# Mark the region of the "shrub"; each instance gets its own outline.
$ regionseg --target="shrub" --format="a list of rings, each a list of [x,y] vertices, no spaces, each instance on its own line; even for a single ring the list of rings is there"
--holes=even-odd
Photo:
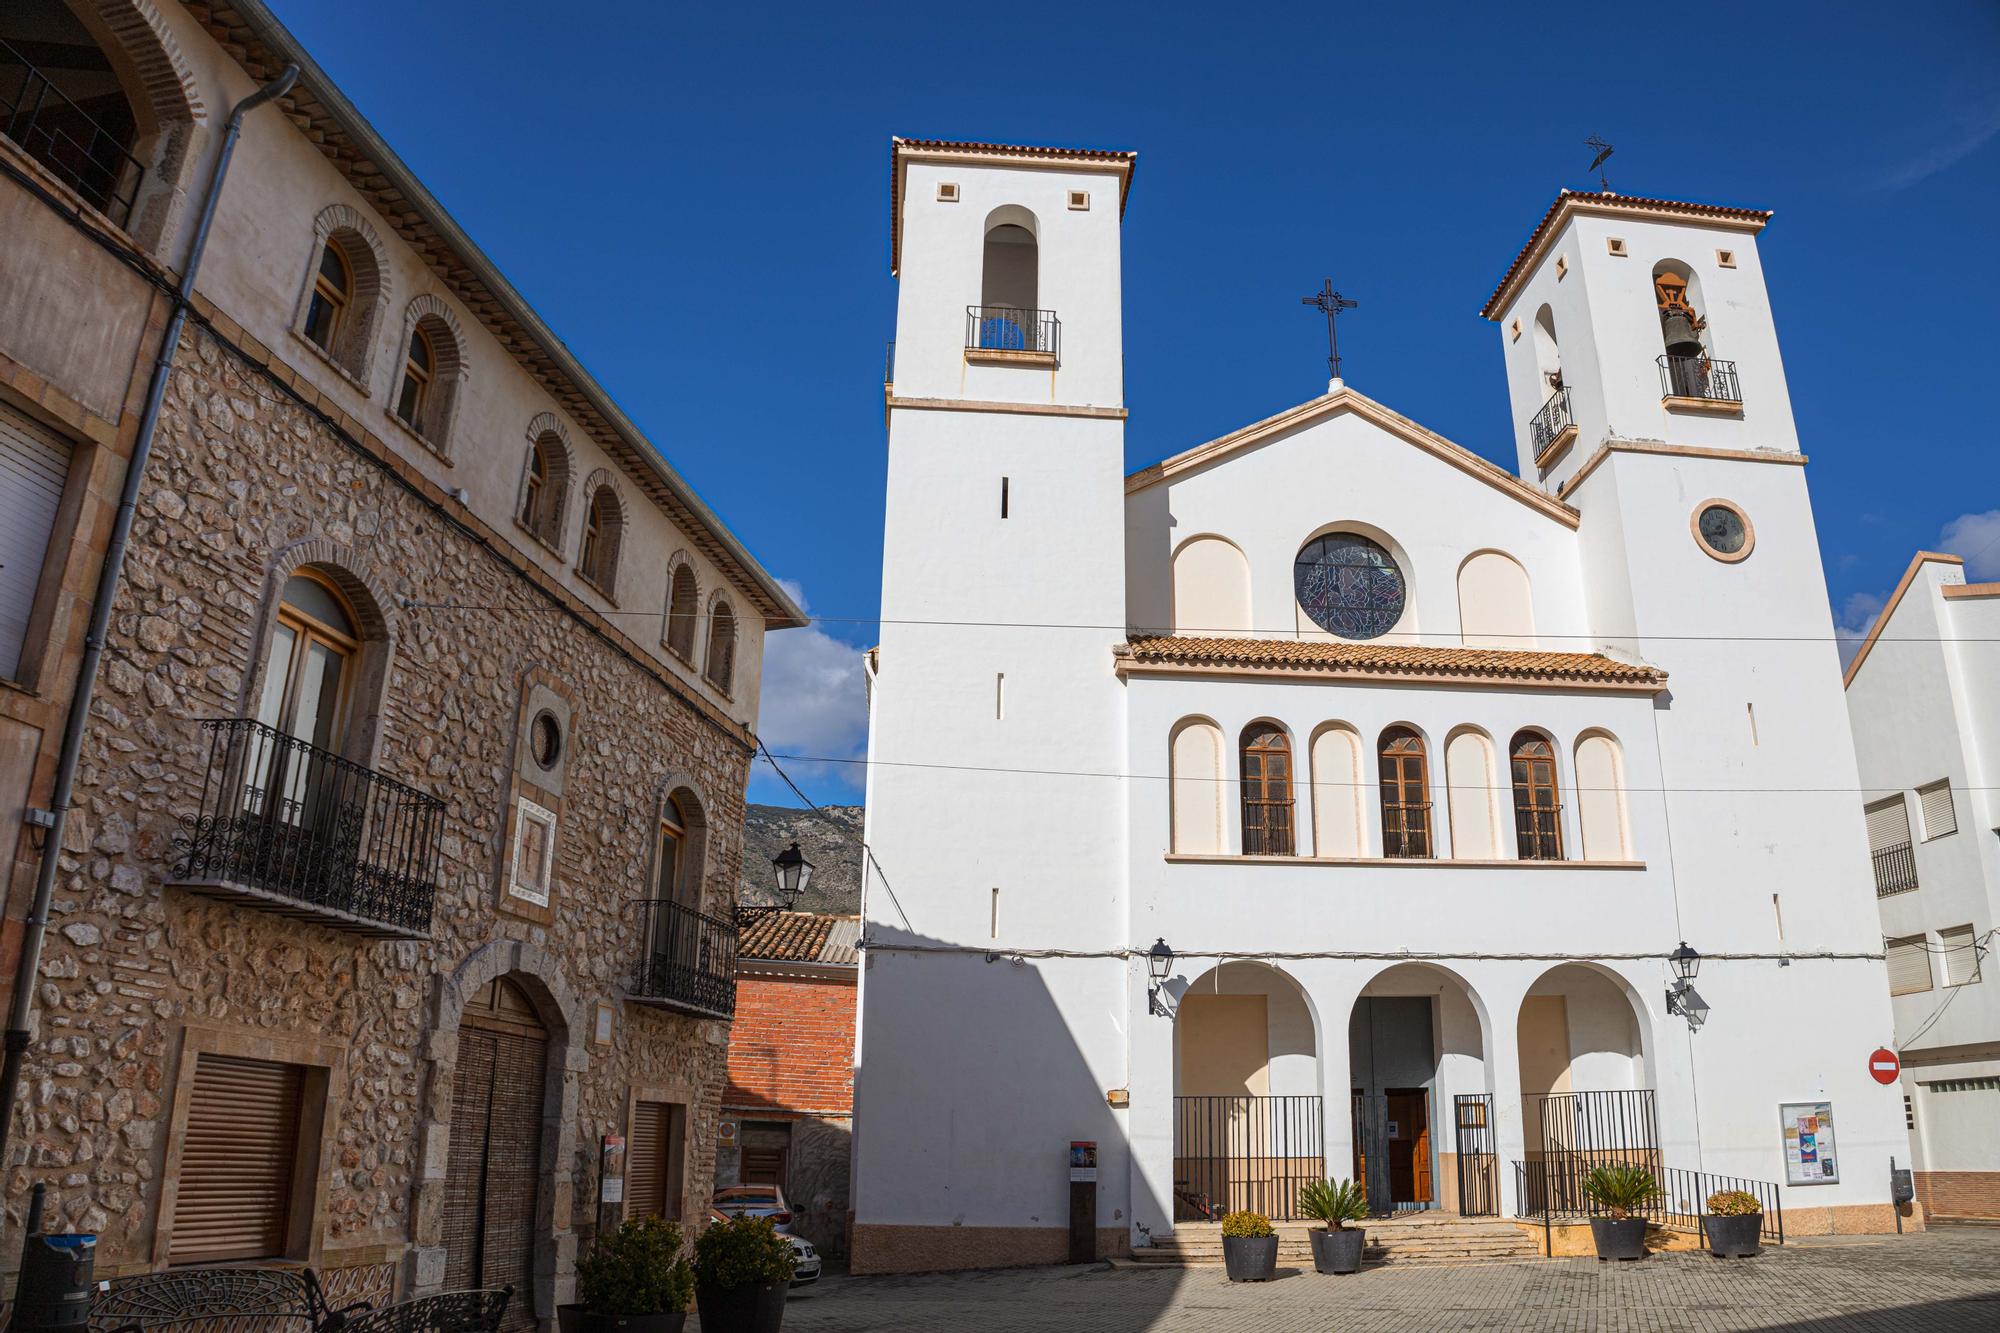
[[[1725,1216],[1761,1215],[1762,1210],[1760,1201],[1752,1194],[1742,1191],[1731,1190],[1712,1193],[1706,1201],[1707,1212],[1714,1215]]]
[[[712,1223],[695,1241],[694,1274],[700,1283],[720,1289],[727,1289],[790,1281],[796,1261],[789,1238],[777,1232],[771,1219],[743,1215]]]
[[[678,1225],[655,1216],[629,1220],[616,1230],[600,1234],[585,1257],[576,1264],[578,1297],[591,1313],[618,1316],[635,1316],[686,1311],[694,1283],[692,1268],[681,1254],[683,1236]]]
[[[1586,1195],[1616,1219],[1623,1219],[1634,1209],[1642,1207],[1660,1195],[1661,1190],[1652,1173],[1643,1167],[1621,1164],[1600,1166],[1591,1170],[1583,1181],[1583,1189]]]
[[[1268,1219],[1260,1214],[1246,1210],[1229,1213],[1222,1221],[1222,1235],[1231,1238],[1260,1238],[1274,1235],[1274,1230]]]
[[[1325,1223],[1333,1229],[1342,1229],[1344,1223],[1361,1221],[1369,1214],[1365,1189],[1351,1180],[1309,1182],[1300,1188],[1299,1211],[1307,1218]]]

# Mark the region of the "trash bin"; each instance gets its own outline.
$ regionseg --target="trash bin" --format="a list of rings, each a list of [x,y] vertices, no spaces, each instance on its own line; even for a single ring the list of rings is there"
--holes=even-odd
[[[39,1333],[85,1329],[92,1305],[95,1234],[44,1234],[25,1237],[11,1328],[12,1333]]]

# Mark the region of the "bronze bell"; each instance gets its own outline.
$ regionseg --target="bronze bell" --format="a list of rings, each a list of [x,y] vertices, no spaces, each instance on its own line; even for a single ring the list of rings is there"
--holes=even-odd
[[[1685,307],[1675,306],[1662,311],[1663,336],[1667,353],[1674,357],[1699,357],[1704,353],[1704,348],[1696,332],[1693,321]]]

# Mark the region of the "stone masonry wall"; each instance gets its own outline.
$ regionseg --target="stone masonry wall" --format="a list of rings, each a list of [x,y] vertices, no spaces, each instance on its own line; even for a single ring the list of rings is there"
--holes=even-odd
[[[48,1183],[49,1225],[99,1233],[98,1273],[151,1266],[181,1032],[190,1025],[344,1046],[346,1080],[330,1092],[334,1158],[326,1163],[325,1257],[394,1261],[409,1242],[423,1121],[450,1110],[431,1073],[452,1054],[426,1049],[440,978],[493,940],[516,940],[559,973],[584,1025],[599,1000],[617,1003],[623,969],[638,949],[628,901],[642,897],[662,779],[683,773],[697,789],[708,819],[705,905],[724,911],[738,877],[746,755],[742,744],[523,582],[496,557],[207,332],[191,326],[180,350],[136,523],[82,765],[42,973],[39,1019],[4,1197],[12,1250],[33,1181]],[[274,571],[300,552],[334,553],[375,597],[391,651],[373,767],[447,803],[431,940],[380,943],[165,887],[182,821],[196,810],[206,753],[199,719],[255,714],[250,696]],[[611,1047],[576,1042],[571,1150],[578,1232],[593,1214],[597,1135],[624,1132],[628,1092],[635,1084],[694,1086],[689,1214],[705,1211],[724,1068],[726,1025],[619,1004]],[[578,699],[550,926],[494,910],[521,677],[535,666],[559,678]],[[473,611],[406,609],[405,600],[501,609]],[[569,1200],[545,1224],[564,1230]],[[562,1061],[563,1037],[551,1036],[551,1061]]]

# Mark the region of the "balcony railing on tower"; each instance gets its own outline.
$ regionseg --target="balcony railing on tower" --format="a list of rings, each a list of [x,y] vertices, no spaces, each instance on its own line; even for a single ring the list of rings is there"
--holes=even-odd
[[[979,351],[1041,353],[1060,361],[1060,322],[1053,311],[999,306],[967,306],[966,348]]]
[[[641,900],[633,905],[639,953],[627,989],[628,998],[648,1005],[711,1017],[732,1017],[736,998],[737,925],[732,920],[708,915],[675,900]]]
[[[1532,419],[1530,425],[1532,443],[1538,464],[1545,458],[1565,435],[1576,428],[1572,414],[1569,389],[1559,386]]]
[[[125,140],[99,124],[59,89],[15,47],[0,39],[0,132],[83,197],[89,204],[121,226],[128,224],[144,170],[140,162],[127,151]]]
[[[1701,356],[1678,356],[1663,354],[1657,358],[1664,397],[1698,400],[1722,403],[1741,403],[1741,397],[1735,363]]]
[[[184,817],[175,841],[179,854],[169,882],[199,893],[369,936],[425,939],[429,935],[443,821],[443,801],[252,719],[204,720],[208,749],[198,812]]]
[[[1878,897],[1913,890],[1919,887],[1912,846],[1909,841],[1872,852],[1874,878]]]

